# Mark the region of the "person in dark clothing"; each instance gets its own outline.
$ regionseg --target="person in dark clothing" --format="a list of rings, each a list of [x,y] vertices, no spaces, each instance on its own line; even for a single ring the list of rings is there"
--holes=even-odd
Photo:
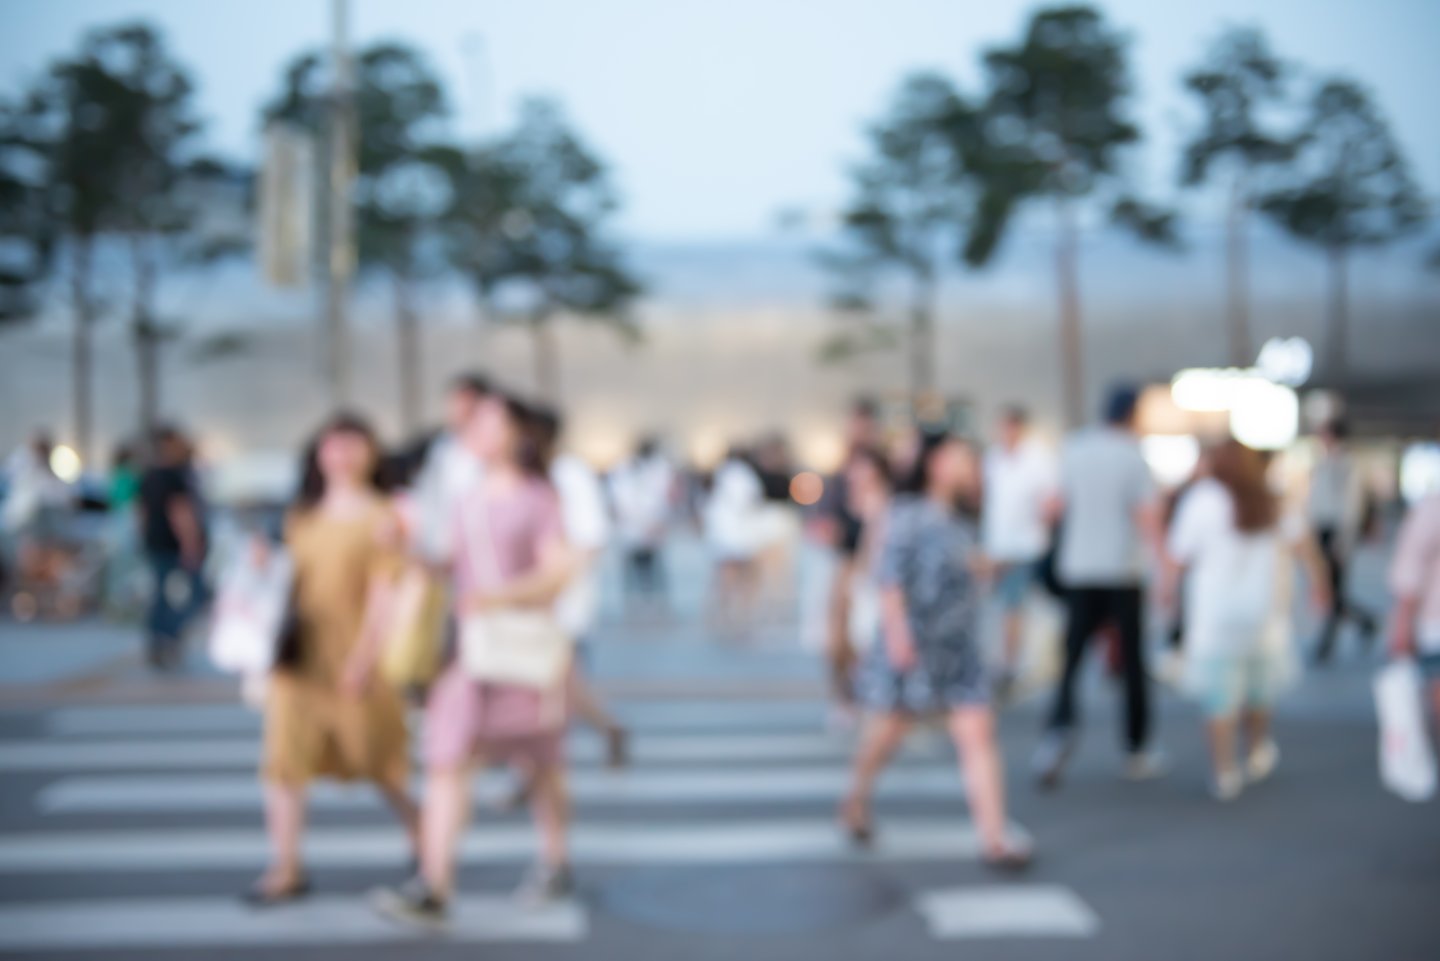
[[[152,443],[152,461],[141,480],[138,513],[142,545],[151,575],[151,596],[147,619],[147,658],[152,667],[164,670],[176,668],[182,659],[184,631],[204,600],[202,572],[206,549],[203,513],[191,461],[191,447],[187,438],[175,428],[168,427],[157,430]]]

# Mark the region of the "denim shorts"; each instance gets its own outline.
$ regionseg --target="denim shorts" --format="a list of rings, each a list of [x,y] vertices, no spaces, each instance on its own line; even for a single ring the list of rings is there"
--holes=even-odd
[[[1440,681],[1440,652],[1418,652],[1415,658],[1415,662],[1423,677],[1428,681]]]
[[[1003,610],[1010,612],[1017,610],[1022,606],[1031,590],[1038,583],[1039,563],[1034,561],[1003,564],[995,586],[995,595]]]
[[[1258,651],[1244,654],[1195,657],[1187,664],[1185,685],[1190,694],[1195,697],[1209,717],[1227,717],[1242,709],[1268,710],[1295,678],[1293,659],[1281,654]]]

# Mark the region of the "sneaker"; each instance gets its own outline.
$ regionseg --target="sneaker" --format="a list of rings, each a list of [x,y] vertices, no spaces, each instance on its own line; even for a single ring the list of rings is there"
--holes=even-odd
[[[1227,803],[1237,800],[1243,789],[1245,781],[1242,772],[1236,769],[1231,769],[1220,773],[1216,775],[1212,784],[1212,795],[1218,802]]]
[[[398,887],[379,889],[372,893],[370,900],[374,910],[383,917],[408,926],[431,932],[443,930],[447,919],[447,905],[444,899],[435,894],[422,879],[417,877]]]
[[[1266,739],[1251,750],[1245,764],[1245,777],[1249,783],[1254,784],[1264,781],[1274,772],[1279,760],[1279,749],[1273,740]]]
[[[572,873],[568,865],[554,866],[540,864],[531,869],[515,892],[515,899],[523,904],[531,906],[541,906],[564,899],[573,894],[575,886]]]
[[[1168,768],[1164,758],[1160,752],[1151,750],[1143,750],[1130,753],[1127,757],[1125,765],[1124,775],[1127,780],[1136,781],[1154,780],[1163,777],[1167,772]]]
[[[1046,733],[1037,747],[1032,759],[1032,771],[1038,786],[1046,790],[1052,790],[1058,787],[1066,764],[1073,749],[1073,739],[1068,732],[1057,730]]]

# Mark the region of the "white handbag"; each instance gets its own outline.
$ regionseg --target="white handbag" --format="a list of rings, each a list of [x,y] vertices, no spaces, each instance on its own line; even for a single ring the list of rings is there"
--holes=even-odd
[[[563,685],[571,663],[572,639],[560,626],[550,606],[538,608],[510,608],[462,615],[459,630],[459,656],[465,673],[476,680],[551,691]],[[502,580],[495,543],[482,507],[465,527],[474,564],[488,564],[493,584]]]
[[[212,662],[222,671],[247,675],[263,674],[272,668],[276,659],[293,584],[293,563],[287,552],[276,546],[261,552],[246,548],[226,569],[221,577],[209,640],[209,651]]]
[[[1378,672],[1373,683],[1380,728],[1380,769],[1382,781],[1387,788],[1404,800],[1415,802],[1427,801],[1435,795],[1437,783],[1436,763],[1426,731],[1423,680],[1413,660],[1399,659],[1391,662]]]

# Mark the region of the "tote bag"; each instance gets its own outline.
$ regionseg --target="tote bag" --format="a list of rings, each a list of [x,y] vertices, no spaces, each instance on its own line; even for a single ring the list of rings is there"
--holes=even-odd
[[[293,584],[293,563],[287,552],[274,546],[264,551],[245,550],[225,571],[221,578],[209,640],[209,653],[212,661],[221,671],[246,675],[266,673],[276,666],[290,613]]]
[[[1411,659],[1392,661],[1378,672],[1373,683],[1380,728],[1380,774],[1385,787],[1406,801],[1424,802],[1434,796],[1436,789],[1436,764],[1427,735],[1423,695],[1423,682],[1419,670]]]
[[[482,682],[511,685],[546,692],[557,690],[563,685],[570,666],[572,639],[559,625],[551,607],[528,609],[514,608],[463,615],[460,622],[459,641],[461,666],[469,676]],[[493,583],[502,580],[496,545],[483,504],[470,518],[466,531],[474,563],[487,565]]]
[[[402,688],[423,686],[431,682],[439,671],[442,659],[446,609],[446,597],[442,586],[420,566],[411,566],[402,573],[396,585],[392,611],[383,650],[382,674],[390,684]]]

